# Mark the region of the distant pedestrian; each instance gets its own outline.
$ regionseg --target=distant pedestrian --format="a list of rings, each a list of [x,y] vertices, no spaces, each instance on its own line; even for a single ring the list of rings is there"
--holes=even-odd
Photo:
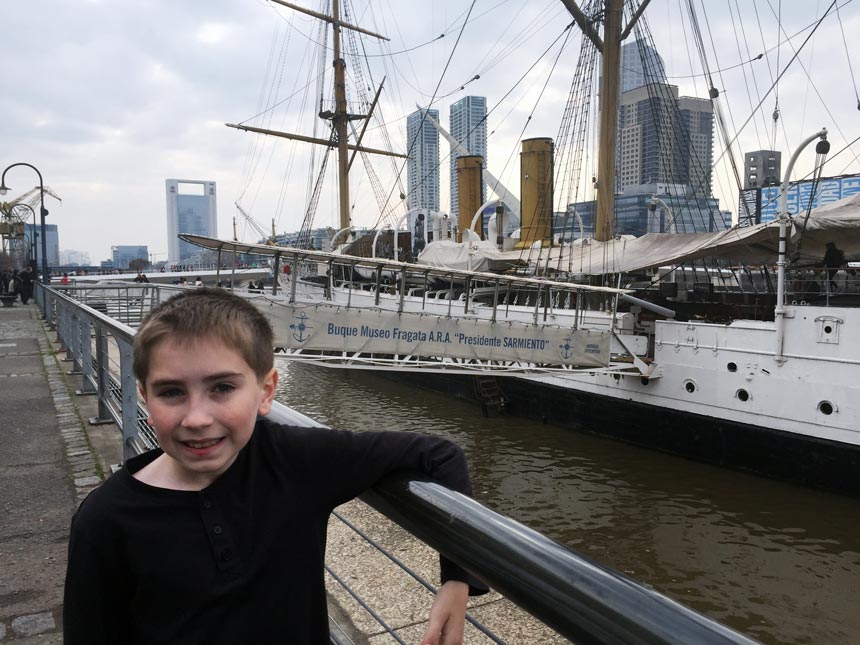
[[[64,272],[62,277],[61,280],[61,285],[66,286],[70,285],[70,279],[69,281],[68,273]]]
[[[202,276],[198,276],[195,280],[194,285],[197,286],[203,286]]]
[[[827,269],[828,284],[830,285],[832,291],[838,291],[838,286],[835,277],[839,269],[845,265],[845,259],[844,252],[836,246],[834,242],[831,241],[826,243],[826,249],[822,263]]]
[[[30,267],[26,267],[19,275],[19,288],[18,290],[21,296],[22,304],[27,304],[32,295],[33,285],[33,275]]]

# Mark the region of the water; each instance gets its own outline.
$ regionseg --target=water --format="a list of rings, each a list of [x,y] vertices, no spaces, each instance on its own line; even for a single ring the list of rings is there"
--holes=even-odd
[[[278,399],[332,427],[360,430],[380,428],[417,431],[449,437],[463,447],[470,462],[476,500],[522,523],[760,641],[767,643],[853,643],[860,640],[860,613],[857,602],[860,580],[860,501],[722,469],[551,426],[515,418],[483,419],[479,407],[367,373],[282,363]]]

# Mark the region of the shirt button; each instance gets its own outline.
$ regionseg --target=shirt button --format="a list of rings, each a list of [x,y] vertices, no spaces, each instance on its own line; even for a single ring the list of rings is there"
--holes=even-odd
[[[203,507],[206,509],[211,509],[212,505],[212,502],[208,500],[205,500],[203,503]]]
[[[225,562],[229,562],[232,558],[232,550],[228,548],[222,551],[220,555],[222,561]]]
[[[217,524],[213,526],[212,530],[215,535],[221,535],[223,531],[223,530],[222,526]]]

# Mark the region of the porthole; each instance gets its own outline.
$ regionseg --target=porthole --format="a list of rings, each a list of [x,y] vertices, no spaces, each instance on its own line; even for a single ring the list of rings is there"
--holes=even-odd
[[[730,372],[736,372],[737,370],[737,364],[733,362],[729,362],[727,365],[727,370]]]
[[[737,399],[743,402],[745,402],[749,400],[750,396],[749,392],[747,390],[743,389],[739,389],[736,393],[736,395]]]
[[[643,376],[641,378],[640,376],[640,381],[643,386],[647,386],[650,382],[650,380],[648,377],[644,376]]]
[[[835,411],[835,407],[831,402],[827,401],[821,401],[818,405],[818,409],[822,414],[827,415],[831,415]]]
[[[684,387],[687,392],[691,394],[695,392],[697,388],[695,382],[691,380],[687,380],[684,384]]]

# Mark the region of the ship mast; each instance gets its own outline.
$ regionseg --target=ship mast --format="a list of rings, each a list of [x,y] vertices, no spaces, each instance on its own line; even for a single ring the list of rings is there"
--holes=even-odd
[[[350,163],[350,150],[405,158],[407,155],[387,151],[364,148],[359,145],[348,144],[348,125],[351,120],[369,119],[370,115],[350,114],[347,106],[345,62],[341,54],[341,28],[347,28],[383,40],[390,40],[384,36],[342,21],[340,17],[340,0],[332,0],[332,16],[307,9],[284,0],[270,0],[273,2],[332,24],[333,35],[335,110],[320,111],[319,116],[332,122],[338,154],[339,208],[341,229],[349,229],[351,225],[348,172]],[[328,146],[332,146],[332,141],[238,124],[228,124],[228,127]]]
[[[623,0],[604,0],[604,33],[602,39],[574,0],[561,0],[585,35],[591,40],[602,56],[602,77],[600,91],[600,110],[596,218],[594,236],[599,242],[612,239],[614,235],[615,168],[617,141],[617,123],[620,77],[620,55],[621,43],[628,35],[651,0],[643,0],[622,32]]]

